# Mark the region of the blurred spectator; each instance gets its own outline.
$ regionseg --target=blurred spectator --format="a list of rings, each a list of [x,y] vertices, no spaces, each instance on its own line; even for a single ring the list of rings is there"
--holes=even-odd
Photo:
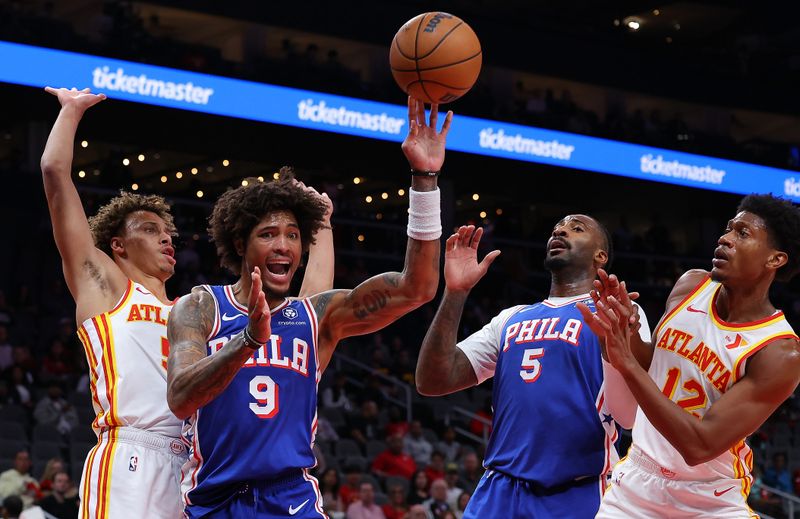
[[[336,513],[343,514],[345,510],[340,494],[340,484],[338,471],[331,467],[323,472],[319,479],[320,493],[323,499],[324,509],[328,515],[332,515]]]
[[[438,451],[434,451],[431,455],[430,462],[425,468],[426,474],[431,481],[445,478],[445,468],[444,455]]]
[[[400,380],[408,384],[414,384],[415,363],[412,360],[409,351],[406,349],[399,349],[393,358],[394,360],[390,370],[391,375]]]
[[[781,503],[781,498],[773,494],[764,488],[764,484],[759,466],[755,464],[752,471],[753,480],[748,500],[748,504],[753,508],[765,514],[775,517],[783,515]]]
[[[445,475],[444,479],[448,487],[447,494],[447,501],[452,510],[457,510],[457,503],[460,496],[464,494],[464,490],[458,486],[458,468],[456,464],[452,462],[446,463],[445,471]]]
[[[39,482],[40,491],[43,496],[48,496],[52,489],[52,482],[54,475],[59,472],[65,471],[65,466],[63,460],[57,457],[49,459],[45,467]]]
[[[487,425],[481,420],[477,418],[473,418],[470,422],[469,429],[474,435],[488,439],[488,437],[491,431],[491,425]],[[492,402],[491,397],[486,397],[483,406],[475,414],[479,417],[491,423],[492,417]]]
[[[347,519],[385,519],[383,511],[374,501],[374,489],[371,482],[365,481],[360,483],[359,500],[351,504],[347,509],[346,515]]]
[[[443,453],[447,462],[454,462],[458,460],[461,455],[462,445],[455,439],[456,435],[455,430],[452,426],[448,426],[443,433],[442,440],[436,443],[435,449]]]
[[[29,383],[24,370],[21,366],[15,365],[10,368],[10,373],[9,380],[10,384],[9,391],[9,399],[13,402],[17,403],[26,408],[30,409],[34,406],[32,398],[33,392],[32,383]]]
[[[430,498],[422,503],[426,511],[432,519],[443,519],[445,512],[450,511],[450,507],[447,502],[447,485],[443,479],[438,479],[431,482]]]
[[[20,346],[18,345],[13,348],[14,365],[22,368],[25,381],[28,385],[32,385],[37,381],[36,374],[38,369],[36,360],[33,357],[30,350],[27,346]]]
[[[312,444],[312,452],[315,457],[317,464],[314,468],[315,473],[320,473],[325,472],[327,466],[327,462],[326,458],[319,445],[316,442]]]
[[[783,452],[776,452],[773,456],[772,465],[765,470],[763,477],[763,483],[767,485],[775,488],[784,492],[793,493],[793,487],[791,474],[786,466],[786,454]]]
[[[406,496],[403,487],[398,484],[390,484],[388,490],[388,498],[389,502],[383,505],[382,509],[386,518],[387,519],[405,519],[409,509],[406,500]]]
[[[339,495],[342,505],[345,510],[354,502],[358,499],[360,482],[363,476],[363,472],[361,468],[354,464],[344,467],[345,481],[341,485],[339,489]]]
[[[317,425],[316,440],[321,441],[334,442],[339,440],[340,438],[337,432],[329,420],[323,416],[319,415],[317,417]]]
[[[420,504],[416,504],[409,507],[408,519],[428,519],[428,516],[426,512],[424,507]]]
[[[409,505],[421,504],[430,497],[428,490],[430,482],[424,471],[418,469],[412,476],[407,501]]]
[[[63,383],[68,381],[75,373],[75,367],[73,363],[73,354],[66,349],[64,343],[57,338],[52,340],[48,354],[43,358],[40,373],[40,378],[42,382],[58,381]]]
[[[416,465],[413,458],[403,451],[403,439],[398,434],[387,438],[387,449],[376,456],[372,466],[372,471],[377,475],[384,478],[388,476],[398,476],[406,479],[410,479],[416,469]]]
[[[62,471],[56,473],[52,479],[52,493],[37,503],[44,511],[60,519],[76,519],[78,516],[79,505],[77,496],[68,497],[68,493],[72,485],[69,475],[66,472]]]
[[[473,493],[479,481],[483,474],[484,470],[480,463],[477,455],[473,452],[468,452],[463,456],[462,467],[459,478],[458,486],[471,494]]]
[[[9,496],[17,496],[21,498],[25,507],[32,505],[34,501],[41,497],[38,482],[30,475],[31,463],[30,454],[26,451],[20,451],[15,455],[14,467],[0,474],[0,498],[4,499]]]
[[[461,519],[463,515],[469,501],[471,497],[471,494],[467,492],[462,492],[458,497],[456,506],[454,509],[455,514],[457,519]]]
[[[395,435],[404,436],[408,433],[409,428],[409,424],[405,419],[403,412],[399,407],[393,405],[389,407],[388,415],[389,417],[386,427],[386,437]]]
[[[34,416],[38,423],[53,426],[64,435],[68,434],[71,429],[79,423],[78,414],[74,408],[63,396],[63,391],[60,385],[56,383],[51,383],[48,388],[48,394],[40,400],[35,409]]]
[[[10,495],[12,496],[5,497],[2,502],[3,506],[3,519],[18,519],[22,511],[23,507],[23,503],[20,497],[15,495]]]
[[[336,372],[332,385],[324,389],[322,395],[322,407],[328,409],[337,408],[343,411],[348,412],[352,411],[352,405],[345,391],[347,380],[345,374],[341,372]]]
[[[380,431],[378,415],[378,407],[375,401],[371,400],[365,400],[361,406],[360,413],[352,417],[348,420],[349,424],[350,436],[364,448],[369,440],[376,439],[381,439],[379,435]]]
[[[410,423],[409,433],[405,436],[404,441],[405,450],[414,460],[418,465],[425,466],[430,463],[433,447],[424,436],[422,432],[422,426],[419,420],[415,420]]]
[[[13,353],[13,347],[9,341],[7,325],[0,322],[0,372],[2,372],[14,364]]]

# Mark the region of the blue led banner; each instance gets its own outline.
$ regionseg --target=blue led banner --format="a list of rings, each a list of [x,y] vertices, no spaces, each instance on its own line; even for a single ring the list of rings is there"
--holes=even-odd
[[[39,87],[50,86],[91,87],[94,92],[103,92],[110,98],[305,128],[399,142],[404,139],[407,129],[407,107],[191,72],[101,57],[4,42],[0,42],[0,82]],[[475,154],[540,163],[705,189],[742,194],[771,192],[800,202],[800,173],[728,160],[489,120],[457,115],[448,140],[448,149]]]

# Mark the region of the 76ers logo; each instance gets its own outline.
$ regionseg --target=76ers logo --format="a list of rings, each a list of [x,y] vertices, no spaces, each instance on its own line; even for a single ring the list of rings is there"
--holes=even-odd
[[[298,315],[298,311],[295,309],[291,307],[287,307],[282,310],[282,315],[288,319],[295,319]]]

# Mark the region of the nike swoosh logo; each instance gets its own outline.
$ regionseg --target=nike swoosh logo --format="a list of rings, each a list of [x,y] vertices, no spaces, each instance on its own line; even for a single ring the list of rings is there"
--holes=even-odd
[[[290,506],[289,505],[288,511],[289,515],[294,515],[308,503],[309,499],[308,499],[296,507]]]
[[[726,493],[735,488],[736,487],[732,486],[722,491],[715,490],[714,493],[714,495],[718,497],[721,496]]]
[[[222,320],[225,321],[232,321],[240,317],[242,317],[245,315],[243,314],[237,314],[232,316],[228,316],[225,312],[222,316]]]
[[[687,311],[689,312],[696,313],[700,313],[707,314],[707,312],[702,310],[696,309],[690,305],[687,307]]]

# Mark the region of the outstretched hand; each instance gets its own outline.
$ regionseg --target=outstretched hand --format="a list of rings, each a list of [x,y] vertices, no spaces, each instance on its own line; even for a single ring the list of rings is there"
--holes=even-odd
[[[92,94],[90,88],[85,88],[81,90],[74,88],[70,89],[64,88],[54,88],[47,86],[45,91],[57,97],[62,108],[67,107],[73,107],[77,109],[82,113],[87,109],[106,99],[106,94]]]
[[[628,324],[637,332],[641,326],[639,319],[639,314],[633,301],[637,299],[641,295],[637,292],[628,292],[625,281],[619,281],[618,277],[614,274],[609,275],[603,268],[597,270],[598,278],[593,283],[594,289],[590,291],[590,296],[596,305],[599,300],[611,297],[615,298],[630,311],[630,318]]]
[[[485,256],[482,261],[478,262],[477,257],[477,251],[483,232],[483,228],[476,228],[472,225],[462,226],[446,240],[444,274],[447,289],[453,291],[461,291],[470,290],[486,273],[489,267],[501,252],[496,249]]]
[[[402,145],[402,149],[406,156],[412,169],[423,171],[440,171],[444,161],[446,139],[453,115],[452,111],[447,112],[441,131],[437,132],[438,114],[438,104],[431,104],[429,123],[426,123],[425,107],[424,102],[408,97],[408,114],[409,132]]]
[[[260,343],[265,343],[269,341],[271,330],[270,313],[263,290],[260,268],[255,266],[251,274],[251,285],[248,300],[248,314],[249,318],[248,331],[251,337]]]

